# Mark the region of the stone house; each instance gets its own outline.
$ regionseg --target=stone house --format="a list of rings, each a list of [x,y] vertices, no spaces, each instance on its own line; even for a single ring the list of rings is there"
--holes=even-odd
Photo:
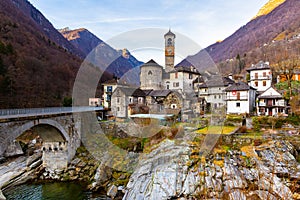
[[[224,107],[226,104],[226,94],[225,89],[229,86],[233,84],[234,82],[233,80],[227,77],[225,77],[215,76],[217,75],[213,76],[208,80],[198,85],[198,97],[203,98],[204,98],[206,103],[209,108],[217,109],[218,108]]]
[[[246,113],[249,114],[254,111],[255,105],[256,89],[243,82],[236,82],[238,83],[234,83],[230,86],[225,89],[226,93],[226,100],[227,114],[242,114]]]
[[[129,105],[134,106],[132,105],[137,104],[144,105],[146,96],[144,92],[141,89],[137,88],[130,87],[126,87],[118,86],[112,94],[111,102],[113,106],[111,108],[112,114],[116,117],[121,118],[125,118],[129,117],[131,113],[128,111],[132,110],[128,109]]]

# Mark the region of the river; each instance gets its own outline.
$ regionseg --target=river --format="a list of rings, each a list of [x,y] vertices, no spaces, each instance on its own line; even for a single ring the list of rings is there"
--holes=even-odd
[[[104,195],[96,196],[91,194],[91,192],[85,191],[83,186],[77,183],[57,182],[50,182],[46,183],[33,183],[20,185],[9,189],[4,191],[3,192],[7,200],[64,200],[109,200],[109,198]]]

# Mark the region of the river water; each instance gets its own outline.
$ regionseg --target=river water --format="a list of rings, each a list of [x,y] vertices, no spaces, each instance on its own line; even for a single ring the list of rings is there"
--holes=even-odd
[[[91,194],[91,192],[85,191],[83,186],[77,183],[57,182],[52,182],[50,183],[41,183],[37,184],[33,183],[31,184],[26,184],[14,187],[4,191],[3,192],[7,200],[108,200],[111,199],[103,195],[98,195],[96,196]]]

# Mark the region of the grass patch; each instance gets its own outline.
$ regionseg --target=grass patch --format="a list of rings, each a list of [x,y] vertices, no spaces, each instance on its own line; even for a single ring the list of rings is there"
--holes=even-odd
[[[237,137],[242,138],[246,138],[257,139],[261,139],[263,135],[263,132],[258,132],[254,131],[254,132],[245,133],[245,134],[237,136]]]
[[[207,127],[197,130],[196,133],[203,134],[229,134],[233,132],[235,129],[236,131],[236,127],[232,126],[210,126],[208,127]]]

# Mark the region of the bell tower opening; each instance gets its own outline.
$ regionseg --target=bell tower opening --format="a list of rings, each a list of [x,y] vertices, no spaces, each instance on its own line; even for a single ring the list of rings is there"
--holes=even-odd
[[[168,72],[172,71],[174,69],[174,65],[175,49],[175,39],[176,35],[169,29],[169,31],[164,35],[165,43],[165,71]]]

